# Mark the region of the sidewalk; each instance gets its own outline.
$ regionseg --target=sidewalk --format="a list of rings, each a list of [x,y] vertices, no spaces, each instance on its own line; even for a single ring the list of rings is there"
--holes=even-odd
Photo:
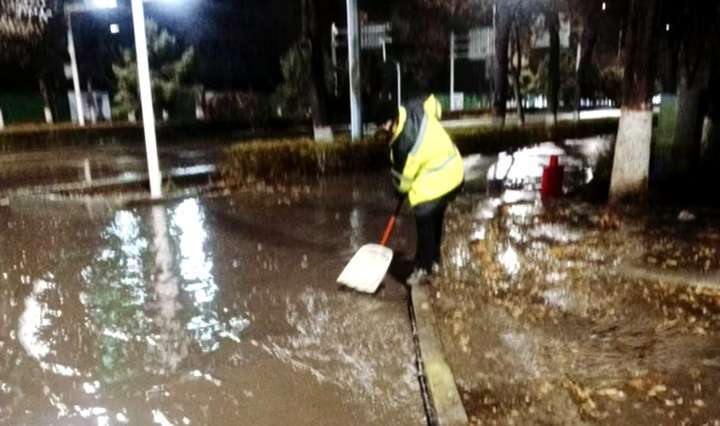
[[[720,420],[720,350],[720,214],[705,212],[689,223],[678,220],[678,210],[608,209],[570,200],[544,205],[531,195],[509,203],[480,197],[459,199],[448,218],[444,273],[433,283],[433,305],[446,358],[454,374],[471,424],[622,424],[645,425],[668,424],[718,424]]]

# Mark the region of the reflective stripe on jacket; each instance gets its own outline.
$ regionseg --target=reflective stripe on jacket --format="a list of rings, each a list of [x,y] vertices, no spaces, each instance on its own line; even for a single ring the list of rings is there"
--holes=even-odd
[[[439,198],[455,189],[463,182],[464,176],[462,157],[439,121],[442,111],[439,103],[433,95],[427,98],[410,102],[404,107],[400,107],[398,125],[393,137],[390,154],[395,185],[400,192],[408,194],[410,205],[413,206]]]

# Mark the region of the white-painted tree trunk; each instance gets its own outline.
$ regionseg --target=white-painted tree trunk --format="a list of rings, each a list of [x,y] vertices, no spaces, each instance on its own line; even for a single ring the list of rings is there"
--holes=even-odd
[[[332,142],[334,139],[332,127],[328,126],[313,126],[314,136],[314,140],[317,142]]]
[[[651,148],[652,126],[652,111],[640,111],[623,109],[619,124],[618,135],[615,149],[610,191],[610,202],[615,203],[631,197],[643,198],[648,190],[648,178]]]
[[[45,120],[47,124],[53,124],[54,121],[51,109],[47,107],[44,107],[44,114]]]
[[[5,125],[3,116],[2,109],[0,109],[0,130],[4,129]]]
[[[703,121],[702,133],[701,142],[701,156],[704,158],[707,154],[710,148],[711,136],[713,132],[713,123],[711,119],[706,116]]]
[[[703,124],[701,143],[701,161],[704,167],[708,170],[716,170],[720,165],[720,127],[717,122],[708,116],[705,116]]]

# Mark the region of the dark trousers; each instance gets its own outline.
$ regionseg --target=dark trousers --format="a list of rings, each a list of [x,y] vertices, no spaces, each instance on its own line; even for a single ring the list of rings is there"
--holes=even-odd
[[[417,236],[417,245],[415,259],[415,267],[424,270],[429,273],[432,272],[432,267],[434,263],[440,264],[441,256],[440,252],[442,240],[444,216],[445,212],[450,201],[452,201],[460,190],[458,187],[457,189],[438,199],[419,204],[412,209],[416,220]]]

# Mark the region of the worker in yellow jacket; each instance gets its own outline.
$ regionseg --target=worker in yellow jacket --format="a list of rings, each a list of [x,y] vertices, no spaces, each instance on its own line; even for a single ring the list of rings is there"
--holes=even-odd
[[[417,246],[414,271],[406,281],[411,285],[418,284],[439,268],[444,215],[448,204],[460,190],[464,181],[464,174],[462,158],[457,148],[439,121],[442,113],[441,105],[433,95],[411,101],[400,107],[387,105],[380,106],[375,121],[387,134],[390,141],[390,156],[393,178],[396,188],[401,194],[406,194],[416,220],[417,234]]]

